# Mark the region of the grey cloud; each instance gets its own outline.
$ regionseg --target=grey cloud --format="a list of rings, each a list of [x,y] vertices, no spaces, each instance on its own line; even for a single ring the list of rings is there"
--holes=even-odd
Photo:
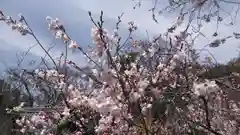
[[[0,74],[2,74],[2,72],[9,68],[16,68],[17,66],[18,60],[22,59],[23,58],[22,62],[20,66],[24,68],[32,68],[37,65],[40,61],[40,57],[33,54],[34,53],[29,52],[26,56],[27,57],[21,57],[24,56],[20,54],[25,54],[25,51],[21,49],[16,47],[12,47],[12,45],[8,43],[4,40],[0,39],[0,46],[5,46],[1,48],[0,53]],[[32,61],[35,61],[35,64],[30,65],[31,60]]]
[[[52,42],[51,34],[47,29],[47,25],[45,20],[46,16],[50,16],[59,18],[66,28],[67,31],[71,37],[82,45],[84,45],[91,44],[90,29],[91,31],[92,24],[89,18],[87,10],[80,9],[77,4],[76,6],[74,3],[68,2],[61,0],[52,0],[47,2],[45,1],[38,1],[26,0],[18,1],[8,0],[4,0],[0,2],[0,10],[1,8],[9,15],[15,16],[19,13],[22,13],[28,21],[29,24],[34,31],[35,31],[36,35],[40,37],[48,40],[48,42]],[[104,19],[107,27],[113,27],[115,24],[116,20],[105,16]],[[92,14],[98,19],[98,15],[97,15]]]
[[[145,1],[143,4],[141,9],[132,11],[132,3],[127,0],[117,1],[108,0],[104,0],[100,2],[96,0],[82,1],[75,0],[71,1],[59,0],[40,1],[26,0],[16,1],[18,0],[0,0],[0,7],[5,13],[14,17],[19,13],[22,13],[27,19],[29,24],[43,43],[47,45],[53,42],[58,45],[54,48],[55,52],[54,54],[60,54],[64,47],[61,42],[53,39],[50,32],[47,29],[47,25],[45,20],[46,16],[58,17],[66,28],[70,36],[80,44],[84,49],[88,44],[92,44],[90,35],[90,31],[92,24],[88,16],[87,10],[93,11],[94,16],[97,18],[101,9],[103,10],[105,14],[106,14],[104,18],[106,23],[105,24],[106,28],[114,28],[116,20],[116,16],[124,11],[128,12],[123,17],[126,21],[130,21],[132,19],[137,21],[142,29],[139,31],[142,33],[137,33],[138,38],[144,38],[145,34],[145,29],[148,29],[149,34],[161,33],[164,29],[168,27],[170,22],[172,22],[174,18],[166,16],[159,17],[161,24],[157,25],[151,21],[151,13],[147,12],[152,3]],[[72,54],[71,58],[80,61],[80,63],[85,60],[81,59],[81,55],[77,53],[78,54]],[[126,38],[128,31],[127,33],[126,25],[122,25],[121,35]],[[225,57],[224,57],[218,54],[219,59],[230,59]],[[225,50],[220,48],[216,53],[220,53]],[[16,38],[15,46],[21,43],[17,43],[18,38]],[[200,46],[205,42],[201,41]],[[233,48],[231,51],[227,51],[228,53],[232,52]],[[13,46],[12,42],[9,46]],[[27,46],[27,43],[22,45]],[[10,55],[4,55],[10,57]],[[0,25],[0,30],[2,27]],[[207,32],[210,30],[208,28]]]
[[[45,47],[52,43],[56,44],[56,47],[54,49],[55,54],[60,54],[64,49],[64,45],[59,41],[53,38],[51,34],[47,29],[47,25],[45,20],[46,16],[58,17],[62,23],[63,23],[67,30],[69,35],[75,40],[84,48],[88,45],[92,43],[90,35],[90,32],[92,25],[88,15],[88,12],[79,8],[73,4],[65,1],[54,0],[46,2],[47,1],[38,1],[24,0],[20,1],[6,0],[2,0],[0,3],[0,9],[7,15],[14,16],[12,17],[17,18],[17,14],[22,13],[37,36],[45,45]],[[8,44],[9,48],[5,48],[5,52],[1,54],[0,60],[4,60],[4,58],[8,58],[7,61],[3,61],[10,66],[14,66],[16,62],[16,52],[21,52],[26,50],[22,50],[22,46],[26,46],[23,48],[28,48],[29,42],[24,42],[22,43],[18,41],[20,38],[24,39],[25,38],[20,36],[18,37],[14,37],[14,41],[10,42],[14,44]],[[106,24],[104,24],[108,27],[114,27],[116,21],[106,16],[104,17]],[[81,63],[84,61],[79,53],[74,53],[69,57],[74,60],[78,60],[77,63]],[[6,44],[6,42],[4,43],[0,35],[1,44]],[[6,26],[3,26],[2,22],[0,27],[7,29]],[[123,32],[122,35],[127,35],[126,32]],[[93,13],[94,16],[98,17],[98,15]],[[11,40],[11,37],[6,37],[10,40]],[[16,46],[20,46],[17,50]],[[2,65],[0,68],[4,68]],[[35,50],[35,52],[39,50]],[[32,53],[34,54],[34,50]]]

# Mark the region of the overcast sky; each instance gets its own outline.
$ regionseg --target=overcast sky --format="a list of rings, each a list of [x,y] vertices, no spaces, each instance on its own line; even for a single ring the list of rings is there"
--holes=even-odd
[[[168,27],[172,24],[176,16],[172,15],[163,15],[158,17],[159,24],[154,23],[151,18],[151,14],[148,10],[151,8],[152,4],[151,0],[145,0],[140,9],[134,10],[132,8],[134,4],[131,0],[75,0],[68,1],[64,0],[43,0],[39,1],[27,0],[0,0],[0,9],[6,14],[16,18],[18,13],[22,13],[25,17],[37,36],[44,45],[48,47],[55,43],[56,47],[51,52],[54,56],[58,57],[63,49],[63,45],[58,42],[53,38],[52,38],[50,33],[47,29],[47,25],[45,20],[46,16],[58,17],[66,28],[71,37],[77,41],[83,47],[92,43],[90,35],[90,31],[92,24],[89,19],[88,15],[88,11],[91,11],[95,16],[99,15],[100,11],[103,10],[105,15],[106,22],[105,26],[109,29],[113,29],[114,25],[116,21],[116,17],[124,12],[122,28],[126,27],[128,21],[135,21],[139,27],[137,34],[140,38],[146,36],[146,29],[150,35],[158,34],[165,32]],[[11,66],[16,65],[16,52],[22,52],[27,50],[31,46],[35,44],[35,41],[29,36],[20,36],[20,34],[12,31],[10,27],[0,21],[0,44],[1,48],[0,51],[0,70],[4,69],[6,65]],[[239,42],[235,40],[230,40],[224,45],[210,50],[220,62],[225,62],[231,58],[238,55],[237,50]],[[211,36],[216,28],[216,24],[209,24],[204,26],[203,32],[209,38],[199,38],[196,43],[195,47],[200,48],[208,43],[212,40]],[[236,30],[240,30],[240,25],[229,27],[224,24],[219,26],[220,36],[221,37],[231,34]],[[39,58],[40,56],[44,56],[44,54],[39,47],[36,47],[31,50],[31,54],[30,58],[35,59]],[[83,64],[83,60],[81,54],[71,54],[71,59]],[[123,34],[128,32],[126,30]],[[238,16],[237,20],[239,20]]]

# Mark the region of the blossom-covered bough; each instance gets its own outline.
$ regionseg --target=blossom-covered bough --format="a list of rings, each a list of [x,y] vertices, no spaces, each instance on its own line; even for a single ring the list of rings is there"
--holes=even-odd
[[[11,73],[10,78],[14,81],[20,83],[24,83],[25,88],[32,93],[32,100],[37,100],[33,97],[42,97],[41,102],[34,101],[34,105],[27,109],[32,110],[31,114],[26,114],[26,107],[22,109],[23,103],[18,107],[7,110],[11,113],[21,113],[22,117],[16,121],[20,131],[24,134],[59,135],[71,134],[72,135],[88,135],[92,134],[105,135],[138,135],[143,134],[147,135],[170,134],[199,134],[232,135],[239,134],[239,102],[230,100],[227,95],[226,88],[232,90],[229,86],[214,79],[209,80],[198,77],[205,69],[197,66],[192,44],[188,43],[186,33],[182,33],[174,37],[167,35],[164,42],[165,36],[160,36],[146,43],[141,41],[137,42],[130,39],[121,45],[121,39],[118,34],[118,24],[122,21],[118,21],[116,29],[112,35],[107,30],[103,28],[104,21],[102,11],[99,21],[96,22],[89,11],[90,18],[94,24],[91,33],[94,45],[88,53],[68,35],[63,25],[59,20],[51,17],[46,18],[50,30],[56,38],[62,40],[66,48],[64,58],[60,60],[59,64],[52,58],[34,34],[24,17],[21,14],[19,22],[1,12],[0,16],[0,20],[6,23],[23,35],[33,36],[37,42],[45,51],[51,59],[53,65],[51,69],[41,68],[32,71],[24,70],[19,73]],[[74,62],[68,59],[67,55],[68,49],[75,49],[80,51],[89,61],[89,71],[85,70]],[[133,33],[137,28],[133,22],[129,22],[129,34]],[[82,73],[77,76],[69,73],[69,69],[75,70]],[[234,74],[237,79],[239,75]],[[132,49],[126,49],[126,46]]]

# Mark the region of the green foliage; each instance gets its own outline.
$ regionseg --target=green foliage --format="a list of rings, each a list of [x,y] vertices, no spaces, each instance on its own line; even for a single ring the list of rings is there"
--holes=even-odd
[[[124,55],[120,56],[120,61],[121,67],[120,71],[123,72],[126,70],[126,66],[128,66],[133,62],[135,61],[138,55],[138,53],[136,52],[132,52],[128,53]]]
[[[63,133],[64,132],[68,130],[70,131],[68,132],[73,132],[77,130],[78,128],[78,126],[77,125],[72,122],[74,121],[68,120],[62,120],[58,125],[56,130],[56,134],[58,135],[62,135]]]
[[[225,64],[218,65],[209,69],[200,76],[203,78],[205,78],[210,79],[222,77],[231,75],[233,73],[240,73],[240,58],[236,58],[238,59],[234,59],[229,62],[228,63],[224,65]]]

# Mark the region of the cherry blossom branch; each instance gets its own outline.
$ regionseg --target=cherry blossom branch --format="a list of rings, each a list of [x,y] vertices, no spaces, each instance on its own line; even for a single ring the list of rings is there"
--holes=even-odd
[[[200,96],[200,100],[201,98],[204,104],[204,108],[206,116],[207,127],[210,129],[211,129],[211,125],[209,117],[208,103],[207,100],[204,98],[206,97]]]
[[[37,42],[42,49],[47,55],[51,60],[55,66],[58,71],[57,63],[56,65],[56,63],[52,57],[48,52],[43,46],[38,39],[31,28],[28,24],[28,23],[24,16],[21,16],[23,20],[28,27],[31,33],[31,34],[33,37]]]

